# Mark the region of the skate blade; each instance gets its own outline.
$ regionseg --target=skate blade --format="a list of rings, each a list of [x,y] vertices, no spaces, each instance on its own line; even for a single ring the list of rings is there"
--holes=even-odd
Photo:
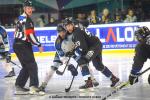
[[[42,96],[46,95],[46,93],[42,91],[38,91],[40,92],[38,93],[41,97]]]
[[[29,95],[29,92],[15,92],[14,95]]]
[[[42,91],[38,92],[15,92],[14,95],[31,95],[42,96],[46,95],[46,93]]]
[[[115,88],[119,88],[123,86],[126,87],[131,84],[128,83],[130,82],[118,82],[120,83],[116,86],[115,87]]]
[[[40,93],[38,92],[30,92],[29,90],[29,95],[38,95]]]
[[[123,82],[118,82],[115,84],[116,85],[110,88],[114,88],[114,89],[119,87]]]
[[[94,87],[90,87],[92,88],[83,89],[79,89],[80,92],[94,92]]]

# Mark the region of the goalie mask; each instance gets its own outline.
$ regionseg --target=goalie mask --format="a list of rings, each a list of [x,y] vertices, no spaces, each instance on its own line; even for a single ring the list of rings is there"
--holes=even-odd
[[[149,34],[150,36],[150,30],[145,26],[140,28],[136,31],[135,30],[135,35],[136,39],[140,42],[144,41]]]

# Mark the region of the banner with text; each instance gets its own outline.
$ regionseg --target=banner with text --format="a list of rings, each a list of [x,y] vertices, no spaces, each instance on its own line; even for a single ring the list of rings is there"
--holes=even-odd
[[[137,23],[127,23],[113,24],[95,25],[90,25],[88,28],[88,29],[92,34],[97,36],[103,44],[103,49],[133,49],[137,43],[136,39],[134,37],[134,33],[137,28],[143,26],[150,26],[150,22],[141,22]],[[42,44],[44,48],[45,51],[47,52],[51,51],[55,51],[55,49],[54,44],[57,37],[57,34],[56,27],[45,27],[43,28],[35,28],[36,35],[39,40]],[[8,35],[9,35],[10,47],[11,48],[10,51],[13,52],[12,46],[13,44],[14,39],[13,37],[14,33],[14,29],[7,29]],[[38,50],[38,48],[34,46],[33,49],[36,53]]]

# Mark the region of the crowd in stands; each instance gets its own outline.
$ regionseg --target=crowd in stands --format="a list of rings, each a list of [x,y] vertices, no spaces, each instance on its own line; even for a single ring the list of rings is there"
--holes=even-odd
[[[81,11],[80,10],[77,14],[73,14],[76,16],[69,16],[67,17],[72,17],[78,21],[86,27],[89,25],[100,24],[118,23],[126,23],[139,22],[150,21],[150,19],[147,19],[145,13],[143,9],[142,2],[140,2],[136,0],[133,1],[133,2],[128,8],[124,9],[116,9],[115,11],[111,11],[107,8],[102,9],[102,11],[98,11],[95,9],[92,10],[87,12]],[[59,21],[60,23],[60,20],[58,20],[52,17],[50,17],[49,22],[43,26],[56,26]],[[43,27],[42,25],[41,27]]]
[[[136,22],[145,21],[140,18],[142,17],[136,14],[140,13],[139,14],[141,13],[137,12],[133,9],[129,9],[126,11],[117,10],[115,13],[111,14],[108,8],[104,8],[102,12],[102,14],[101,12],[98,16],[98,12],[95,11],[97,10],[93,10],[89,12],[91,13],[87,14],[85,12],[81,12],[77,13],[76,17],[72,17],[81,23],[85,26],[87,27],[88,25],[101,24],[117,23],[127,23]],[[45,24],[44,26],[56,26],[59,21],[52,17],[50,17],[48,24]],[[43,25],[40,25],[40,22],[39,25],[39,27],[43,27]],[[44,23],[44,20],[39,21],[43,23]],[[67,17],[71,17],[73,16],[69,16]]]
[[[81,23],[86,27],[89,25],[100,24],[118,23],[128,23],[135,22],[150,21],[146,19],[145,14],[142,8],[141,2],[134,2],[130,8],[130,5],[128,9],[116,9],[116,11],[111,11],[107,8],[105,8],[101,11],[100,12],[95,9],[92,10],[87,12],[79,11],[78,13],[74,14],[76,16],[66,16],[68,17],[72,17],[77,20]],[[42,15],[40,17],[36,19],[35,26],[38,27],[43,27],[56,26],[59,22],[60,24],[61,17],[59,20],[54,18],[55,17],[50,17],[47,22],[45,19],[45,17],[46,16]],[[15,18],[15,20],[11,26],[12,27],[14,27],[14,23],[16,20]],[[9,24],[5,24],[5,27],[9,26],[7,25]]]

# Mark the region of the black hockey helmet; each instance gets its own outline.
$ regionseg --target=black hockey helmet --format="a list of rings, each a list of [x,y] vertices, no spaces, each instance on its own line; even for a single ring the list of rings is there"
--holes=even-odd
[[[23,3],[24,8],[26,6],[32,7],[33,5],[31,0],[25,0],[24,5]]]
[[[65,18],[67,19],[63,20],[63,25],[65,26],[69,24],[73,24],[74,22],[72,18]]]
[[[58,33],[63,31],[66,32],[66,31],[62,24],[58,24],[57,29]]]
[[[135,36],[138,41],[143,41],[149,34],[150,36],[150,29],[149,31],[148,27],[144,26],[139,28],[135,31]]]

